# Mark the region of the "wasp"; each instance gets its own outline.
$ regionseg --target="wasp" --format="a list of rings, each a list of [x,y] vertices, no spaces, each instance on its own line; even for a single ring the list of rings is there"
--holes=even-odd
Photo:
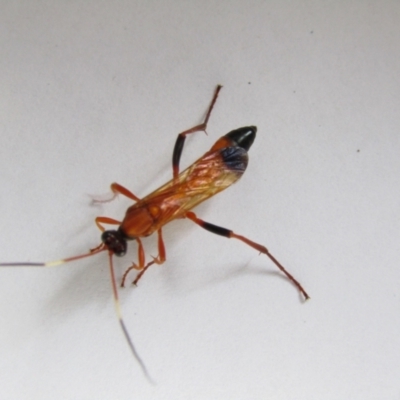
[[[255,139],[257,130],[255,126],[242,127],[231,131],[217,140],[211,149],[181,173],[179,166],[182,153],[187,136],[196,132],[206,131],[208,121],[222,86],[218,84],[203,122],[178,134],[173,151],[172,162],[173,176],[171,180],[143,198],[138,197],[125,187],[117,183],[111,183],[112,200],[119,194],[128,198],[134,202],[127,210],[122,221],[102,216],[96,217],[95,222],[101,233],[101,244],[84,254],[50,262],[1,263],[0,266],[15,266],[50,267],[92,256],[106,250],[108,254],[114,302],[119,322],[133,354],[139,363],[145,375],[149,378],[145,365],[137,353],[123,320],[118,296],[118,292],[113,264],[113,256],[123,257],[126,253],[129,241],[136,241],[138,248],[137,262],[132,264],[123,274],[121,286],[125,284],[128,274],[133,270],[139,271],[132,283],[136,285],[147,269],[154,264],[163,264],[166,260],[166,252],[162,231],[164,226],[174,220],[181,218],[187,218],[202,228],[214,234],[241,241],[261,253],[265,254],[297,288],[306,300],[310,297],[300,284],[269,251],[266,247],[228,229],[202,220],[191,210],[199,204],[227,188],[240,179],[246,170],[248,163],[248,152]],[[157,235],[158,255],[146,263],[145,252],[141,238],[155,234]],[[103,225],[118,225],[117,229],[106,229]]]

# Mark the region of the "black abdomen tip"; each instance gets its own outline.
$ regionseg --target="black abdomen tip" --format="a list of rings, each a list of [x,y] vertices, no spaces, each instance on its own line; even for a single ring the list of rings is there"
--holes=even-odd
[[[249,127],[244,127],[234,130],[233,130],[227,134],[225,136],[230,138],[236,145],[248,151],[252,144],[253,144],[256,134],[257,130],[257,126],[247,126]]]

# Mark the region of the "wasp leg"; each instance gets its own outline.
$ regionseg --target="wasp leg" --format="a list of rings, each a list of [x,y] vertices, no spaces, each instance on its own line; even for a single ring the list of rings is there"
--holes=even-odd
[[[162,230],[161,228],[157,231],[158,235],[158,255],[157,257],[153,257],[153,260],[147,264],[146,265],[139,273],[133,282],[134,285],[137,285],[137,283],[143,275],[144,273],[151,265],[156,264],[160,265],[164,263],[166,259],[166,252],[165,247],[162,236]]]
[[[243,236],[236,234],[232,231],[228,229],[221,227],[215,225],[204,221],[198,218],[195,213],[191,212],[187,212],[185,215],[186,217],[194,222],[201,227],[215,234],[223,236],[227,238],[234,238],[239,240],[243,242],[258,251],[268,256],[271,260],[288,278],[298,289],[302,293],[306,300],[309,299],[309,296],[298,281],[290,274],[274,256],[270,253],[266,247],[262,245],[252,241]]]
[[[124,287],[127,275],[134,269],[140,271],[133,283],[136,285],[139,280],[147,269],[154,264],[163,264],[166,259],[166,254],[165,247],[162,236],[162,230],[160,229],[157,231],[158,235],[158,257],[153,257],[152,261],[146,264],[145,261],[145,253],[144,248],[142,242],[139,237],[135,239],[138,243],[138,264],[134,263],[124,272],[121,283],[121,287]],[[106,229],[100,224],[109,224],[120,225],[122,222],[106,217],[96,217],[96,224],[103,233]],[[93,251],[97,250],[97,248],[92,250]]]
[[[173,177],[175,181],[179,174],[179,164],[184,145],[186,139],[186,135],[200,131],[204,131],[205,132],[210,115],[222,86],[218,85],[215,90],[213,97],[205,117],[204,122],[192,128],[179,133],[175,143],[172,160],[173,172]]]
[[[95,222],[98,228],[103,232],[105,231],[105,229],[102,225],[102,224],[119,225],[121,224],[121,222],[111,218],[107,217],[97,217],[95,220]]]
[[[134,201],[139,201],[140,199],[130,191],[128,189],[117,183],[113,183],[109,186],[112,192],[111,194],[107,194],[100,197],[96,197],[92,199],[92,204],[94,204],[107,203],[112,201],[116,198],[118,194],[121,194],[130,199]]]
[[[144,248],[142,242],[139,237],[135,240],[138,242],[138,264],[134,263],[124,272],[121,283],[121,287],[124,287],[126,278],[130,271],[134,270],[133,269],[142,271],[148,266],[146,265],[145,264],[145,255]]]
[[[126,188],[119,184],[114,182],[115,183],[112,183],[110,187],[113,193],[114,193],[114,197],[113,200],[115,198],[117,194],[121,194],[130,199],[134,201],[140,201],[140,199],[130,191]]]

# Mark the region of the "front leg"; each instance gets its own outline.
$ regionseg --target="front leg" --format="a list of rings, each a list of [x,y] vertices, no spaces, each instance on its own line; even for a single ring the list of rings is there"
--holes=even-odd
[[[134,270],[132,269],[143,271],[142,273],[143,273],[147,266],[145,264],[145,253],[143,245],[139,237],[135,240],[138,242],[138,264],[134,263],[125,271],[122,277],[121,286],[122,287],[124,287],[126,278],[130,271]]]
[[[158,237],[158,255],[157,257],[153,257],[153,260],[146,265],[138,274],[134,281],[133,282],[134,285],[137,285],[137,283],[143,275],[144,273],[151,265],[156,264],[160,265],[164,263],[166,259],[166,254],[165,247],[162,236],[162,230],[161,228],[157,231]]]
[[[92,201],[93,204],[97,204],[106,203],[113,201],[118,196],[116,195],[120,194],[136,202],[141,200],[139,198],[126,188],[123,186],[115,182],[110,185],[111,192],[113,193],[102,196],[102,198],[94,198]]]
[[[102,225],[102,224],[119,225],[121,224],[121,221],[116,220],[108,217],[106,217],[100,216],[102,217],[98,217],[95,219],[95,223],[102,233],[103,231],[104,233],[105,229]]]
[[[133,263],[132,266],[127,269],[124,274],[122,280],[121,287],[123,287],[127,276],[130,271],[134,269],[140,271],[133,282],[134,285],[136,285],[145,272],[151,265],[156,264],[160,265],[164,263],[166,259],[166,252],[164,243],[162,235],[162,230],[161,228],[157,231],[158,237],[158,256],[153,258],[153,260],[145,264],[145,254],[143,246],[141,241],[138,237],[136,240],[138,241],[138,259],[139,263],[137,264]]]

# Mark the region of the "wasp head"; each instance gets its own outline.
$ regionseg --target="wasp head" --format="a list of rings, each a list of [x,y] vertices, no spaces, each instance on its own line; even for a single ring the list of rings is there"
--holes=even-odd
[[[102,233],[101,238],[102,242],[104,243],[108,250],[117,256],[123,256],[126,254],[127,246],[127,242],[125,238],[121,232],[116,230],[107,230]]]

